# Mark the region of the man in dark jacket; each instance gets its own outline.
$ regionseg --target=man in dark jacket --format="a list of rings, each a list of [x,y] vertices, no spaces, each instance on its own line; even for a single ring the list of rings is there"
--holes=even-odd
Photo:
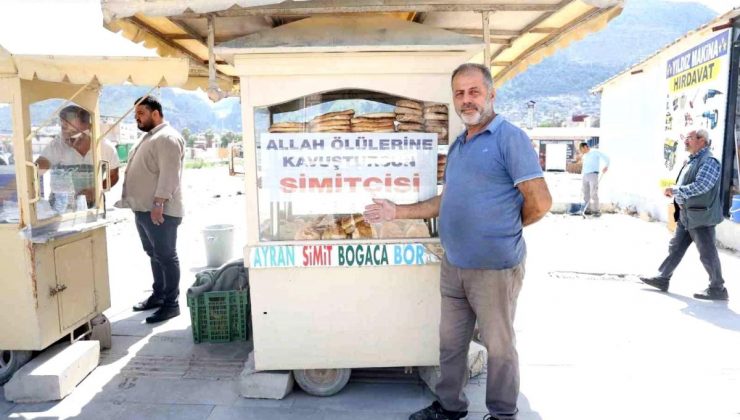
[[[728,300],[728,292],[724,286],[718,254],[715,243],[715,226],[723,220],[719,191],[720,163],[709,151],[710,140],[705,129],[690,132],[685,140],[686,149],[690,154],[689,160],[685,163],[679,174],[676,186],[666,188],[663,194],[674,199],[674,216],[677,221],[675,235],[669,243],[669,254],[661,265],[657,276],[641,278],[643,282],[664,292],[668,290],[670,278],[692,242],[696,244],[701,261],[709,275],[709,288],[694,294],[694,298],[709,300]]]

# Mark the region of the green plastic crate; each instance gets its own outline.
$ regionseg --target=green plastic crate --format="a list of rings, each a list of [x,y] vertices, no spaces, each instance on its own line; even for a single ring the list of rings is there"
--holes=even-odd
[[[187,303],[190,310],[193,336],[195,343],[212,342],[246,341],[249,337],[249,295],[247,290],[240,291],[208,292],[196,297],[187,297]]]

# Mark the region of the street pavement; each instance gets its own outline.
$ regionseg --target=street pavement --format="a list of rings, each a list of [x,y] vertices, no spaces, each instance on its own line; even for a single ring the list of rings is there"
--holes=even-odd
[[[730,295],[730,302],[706,302],[693,299],[691,294],[706,287],[708,280],[693,246],[677,270],[668,293],[661,293],[639,282],[638,274],[652,274],[665,256],[670,235],[664,224],[652,223],[622,214],[608,214],[594,219],[552,214],[525,230],[528,251],[526,280],[518,304],[516,328],[521,370],[520,419],[704,419],[711,420],[740,419],[740,255],[720,250],[724,275]],[[126,220],[108,228],[108,243],[112,306],[106,313],[113,325],[113,349],[102,352],[100,365],[64,401],[38,404],[13,404],[0,398],[0,418],[152,419],[406,419],[410,413],[431,403],[433,395],[414,373],[406,374],[402,369],[356,370],[348,386],[339,394],[326,398],[312,397],[297,389],[284,400],[250,400],[239,397],[236,380],[252,343],[193,344],[188,310],[182,298],[182,316],[153,327],[144,323],[145,314],[131,312],[130,305],[146,296],[151,286],[149,267],[128,213],[120,213]],[[179,245],[183,276],[180,289],[185,290],[206,263],[201,229],[209,224],[232,223],[236,228],[234,255],[240,254],[245,234],[245,206],[241,178],[229,178],[224,167],[186,171],[184,182],[188,211],[180,230]],[[472,379],[465,390],[471,402],[469,419],[481,419],[485,413],[485,375]],[[578,196],[576,191],[554,190],[555,200]],[[109,202],[120,194],[116,189],[109,195]]]

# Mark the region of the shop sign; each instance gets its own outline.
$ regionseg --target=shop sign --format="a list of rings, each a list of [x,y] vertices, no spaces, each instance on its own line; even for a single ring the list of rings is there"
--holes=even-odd
[[[433,133],[403,133],[262,133],[260,147],[262,193],[268,193],[270,202],[291,203],[294,214],[328,214],[360,212],[375,197],[389,199],[399,204],[414,203],[436,196],[437,154],[437,135]]]
[[[712,142],[712,153],[721,159],[724,140],[730,61],[730,29],[706,37],[697,44],[666,60],[666,82],[664,94],[666,101],[664,138],[660,139],[662,144],[663,172],[660,183],[664,187],[674,184],[684,161],[688,160],[688,154],[685,150],[684,141],[689,131],[699,129],[706,129]]]
[[[421,265],[439,262],[438,257],[427,250],[423,244],[334,244],[330,245],[263,246],[251,248],[249,259],[249,269],[300,267],[358,267],[381,266]]]

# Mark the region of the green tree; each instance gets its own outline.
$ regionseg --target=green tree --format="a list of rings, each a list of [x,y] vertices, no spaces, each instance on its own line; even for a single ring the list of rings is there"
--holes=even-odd
[[[205,132],[204,136],[206,141],[206,148],[210,149],[213,145],[213,141],[215,137],[214,132],[210,129]]]
[[[230,144],[236,143],[240,143],[242,140],[242,135],[230,131],[225,133],[221,136],[220,143],[220,147],[225,148],[229,147]]]
[[[185,127],[182,131],[182,135],[184,140],[185,140],[186,146],[191,148],[194,146],[195,138],[192,134],[190,129]]]

